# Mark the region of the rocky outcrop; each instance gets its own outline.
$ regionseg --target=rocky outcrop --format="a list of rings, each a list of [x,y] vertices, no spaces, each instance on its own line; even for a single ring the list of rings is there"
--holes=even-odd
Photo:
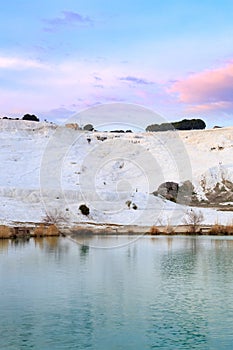
[[[197,203],[198,201],[195,191],[194,187],[191,181],[187,180],[188,181],[184,181],[179,187],[178,199],[177,200],[178,203],[187,205]]]
[[[168,200],[181,204],[185,204],[187,205],[197,200],[196,195],[195,197],[194,187],[190,180],[188,180],[180,184],[171,181],[163,183],[158,187],[157,191],[153,192],[153,194],[157,196],[159,195],[163,197]]]
[[[231,203],[233,202],[233,184],[231,181],[227,180],[223,180],[221,183],[217,182],[215,186],[211,189],[207,190],[205,193],[207,199],[210,204],[219,204],[223,203],[223,204],[228,202]]]
[[[168,200],[176,202],[178,193],[179,187],[178,183],[172,182],[169,181],[169,182],[162,183],[158,188],[157,191],[153,192],[154,195],[159,195],[167,199]]]

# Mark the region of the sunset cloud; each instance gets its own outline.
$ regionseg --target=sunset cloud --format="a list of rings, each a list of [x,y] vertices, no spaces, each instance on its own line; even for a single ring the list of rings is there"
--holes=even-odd
[[[140,78],[133,76],[125,76],[127,77],[122,77],[118,79],[122,81],[138,84],[141,85],[151,85],[154,83],[145,79]]]
[[[30,1],[15,1],[13,9],[10,1],[2,1],[0,15],[2,36],[0,55],[1,96],[0,103],[0,115],[6,115],[28,113],[39,114],[43,112],[46,118],[58,119],[60,114],[66,115],[66,110],[74,111],[101,103],[120,101],[139,104],[155,110],[171,121],[200,114],[209,126],[223,123],[219,121],[220,116],[228,125],[233,117],[233,63],[232,46],[233,26],[232,18],[233,1],[226,0],[215,2],[214,6],[208,1],[179,1],[179,5],[168,0],[141,2],[132,7],[132,2],[85,1],[49,0],[42,3]]]
[[[19,57],[5,56],[1,56],[0,54],[0,69],[22,70],[29,69],[46,69],[49,67],[37,60],[32,60],[24,58]]]
[[[231,102],[233,102],[233,62],[223,67],[216,69],[209,70],[194,74],[190,75],[187,79],[176,81],[169,90],[169,92],[177,95],[179,100],[181,103],[197,105],[195,108],[212,110],[232,105]]]
[[[223,102],[212,102],[214,103],[196,105],[188,106],[186,109],[187,112],[196,113],[202,113],[215,112],[219,111],[220,112],[224,112],[233,111],[233,101],[231,102],[221,101]]]

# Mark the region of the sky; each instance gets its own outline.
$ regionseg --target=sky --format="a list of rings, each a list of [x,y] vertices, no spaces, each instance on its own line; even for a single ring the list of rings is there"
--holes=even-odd
[[[167,121],[173,121],[185,118],[200,118],[206,121],[208,127],[233,125],[233,0],[126,0],[122,1],[92,0],[42,0],[38,1],[24,0],[0,1],[0,116],[20,117],[27,113],[36,114],[39,118],[61,123],[74,114],[84,110],[105,104],[135,104],[159,114]],[[143,127],[154,122],[152,113],[139,114],[132,121]],[[82,123],[101,123],[101,120],[89,120],[87,112]],[[115,123],[120,120],[110,120]]]

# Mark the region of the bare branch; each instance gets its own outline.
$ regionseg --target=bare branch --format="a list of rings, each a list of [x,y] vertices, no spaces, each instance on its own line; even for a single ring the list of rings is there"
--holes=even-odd
[[[47,212],[44,218],[43,217],[43,222],[47,224],[56,224],[67,223],[69,220],[68,216],[61,211],[56,209],[52,210],[54,211]]]
[[[204,216],[201,210],[197,211],[194,211],[193,209],[186,211],[186,215],[183,220],[184,224],[190,226],[190,232],[195,233],[197,232],[199,226],[204,220]]]

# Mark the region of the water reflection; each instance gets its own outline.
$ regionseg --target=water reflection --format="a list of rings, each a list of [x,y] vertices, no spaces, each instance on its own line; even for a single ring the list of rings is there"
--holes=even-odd
[[[80,251],[81,255],[85,256],[86,255],[89,253],[89,246],[87,245],[81,245],[80,247]]]
[[[88,257],[89,253],[89,247],[90,246],[86,245],[82,244],[84,245],[80,245],[79,249],[80,257],[80,262],[85,263],[85,262]]]
[[[3,251],[7,251],[9,246],[9,242],[11,242],[7,239],[0,239],[0,252]]]
[[[124,349],[161,349],[178,350],[196,349],[200,350],[213,349],[227,350],[232,348],[233,338],[232,332],[233,316],[233,240],[190,237],[144,237],[135,243],[116,249],[94,249],[85,244],[80,245],[66,238],[49,237],[32,240],[15,245],[9,241],[0,242],[0,249],[8,252],[0,255],[0,307],[1,311],[0,326],[1,330],[0,349],[89,349],[93,350]],[[114,245],[118,240],[114,237],[95,237],[96,243]],[[128,237],[121,237],[120,241],[130,241]]]
[[[173,242],[173,237],[168,237],[167,240],[167,245],[169,252],[172,248]]]
[[[39,238],[34,238],[34,243],[36,248],[37,246],[46,253],[50,254],[50,255],[55,257],[56,259],[60,259],[69,253],[69,245],[65,238],[59,237],[37,237]]]
[[[10,243],[12,247],[22,248],[28,245],[30,241],[30,238],[21,238],[19,239],[14,239],[10,240]]]

